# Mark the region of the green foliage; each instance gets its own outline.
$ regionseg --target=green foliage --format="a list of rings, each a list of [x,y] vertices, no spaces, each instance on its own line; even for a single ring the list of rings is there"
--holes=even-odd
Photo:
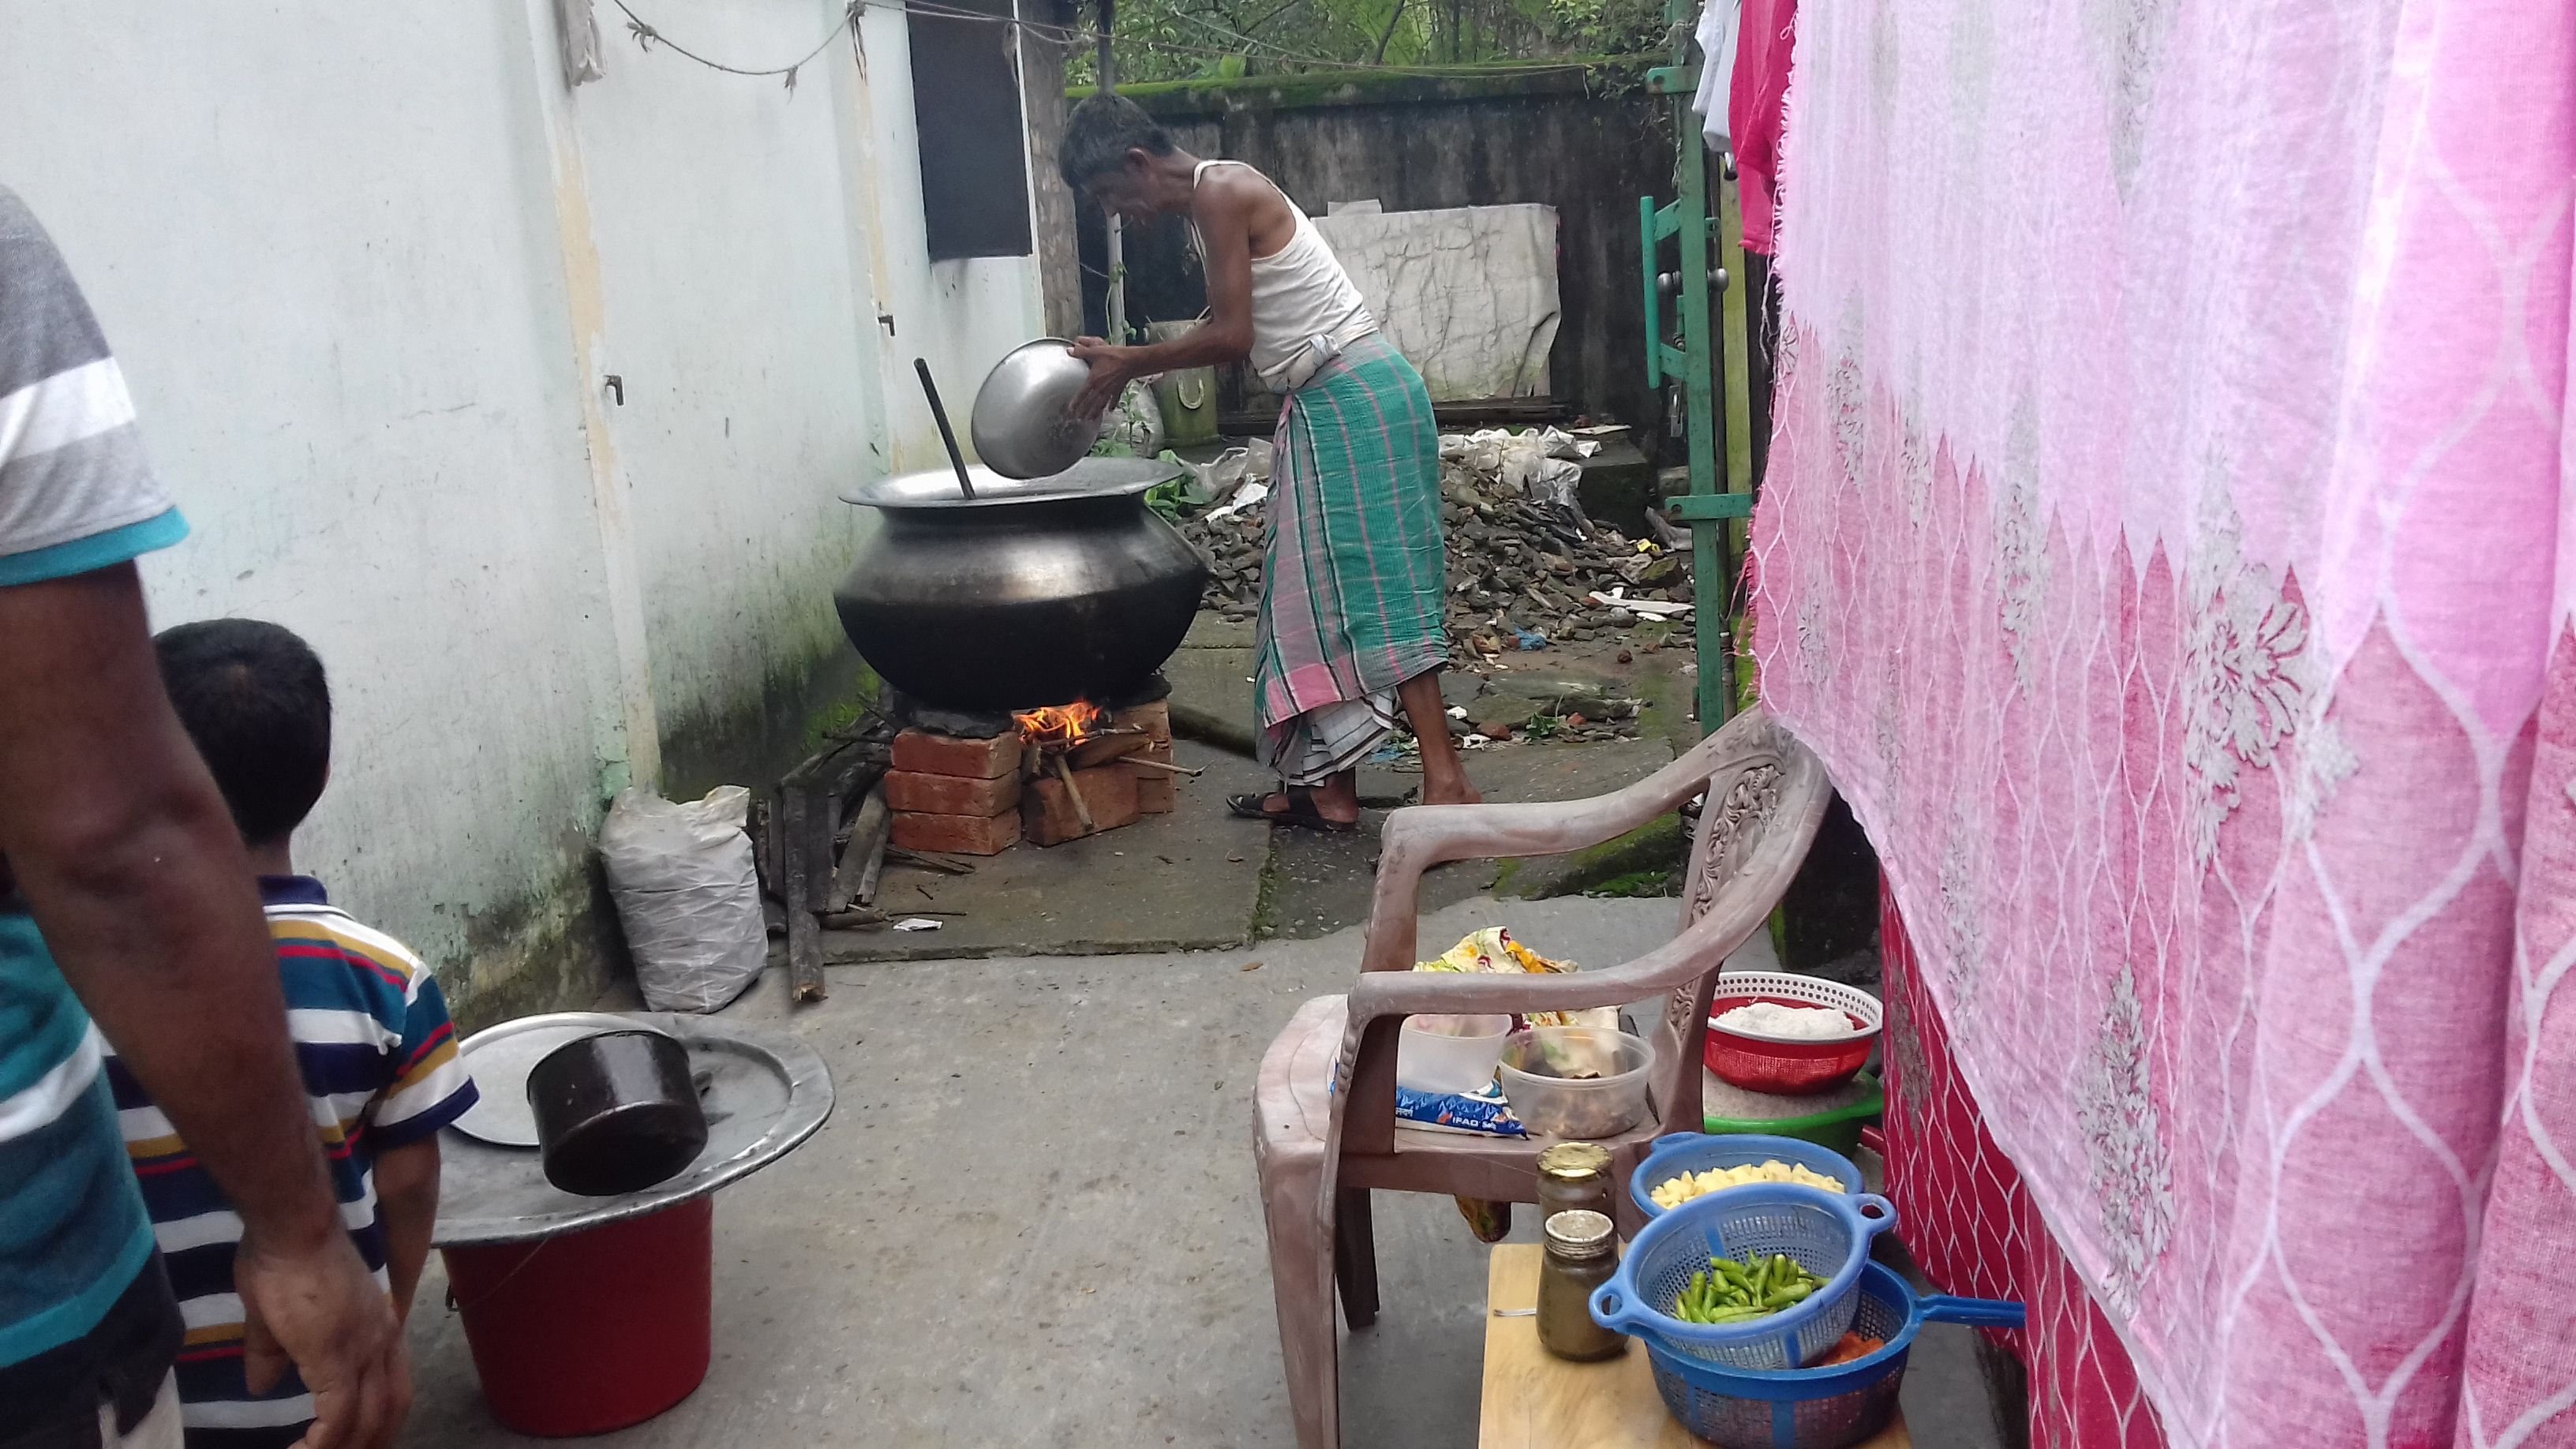
[[[1583,894],[1597,898],[1649,898],[1674,897],[1680,894],[1679,872],[1668,868],[1632,871],[1610,877],[1587,889]]]
[[[1660,51],[1663,34],[1660,0],[1121,0],[1115,11],[1115,58],[1120,83],[1232,78],[1359,65],[1429,68]],[[1090,46],[1076,44],[1067,58],[1067,85],[1086,88],[1098,83],[1096,56]],[[1080,23],[1097,23],[1087,8]]]

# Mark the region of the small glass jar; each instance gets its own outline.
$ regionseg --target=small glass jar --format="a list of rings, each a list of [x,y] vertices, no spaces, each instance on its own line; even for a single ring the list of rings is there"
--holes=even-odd
[[[1617,1242],[1611,1218],[1589,1210],[1572,1210],[1551,1215],[1544,1223],[1544,1254],[1537,1298],[1537,1331],[1542,1346],[1557,1356],[1576,1361],[1594,1361],[1616,1356],[1626,1349],[1626,1336],[1598,1324],[1590,1314],[1589,1301],[1593,1292],[1612,1278],[1617,1266]]]
[[[1610,1217],[1613,1203],[1609,1150],[1593,1142],[1563,1142],[1545,1149],[1537,1160],[1538,1185],[1537,1194],[1542,1224],[1557,1212],[1590,1211]]]

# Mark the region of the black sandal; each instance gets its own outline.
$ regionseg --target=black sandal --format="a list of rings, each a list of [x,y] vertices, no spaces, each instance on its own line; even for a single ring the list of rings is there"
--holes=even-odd
[[[1358,828],[1358,821],[1340,821],[1323,816],[1314,807],[1310,794],[1297,788],[1229,796],[1227,802],[1230,813],[1237,817],[1261,820],[1274,824],[1331,832],[1351,832]],[[1280,812],[1264,809],[1264,803],[1271,794],[1281,795],[1288,803]]]

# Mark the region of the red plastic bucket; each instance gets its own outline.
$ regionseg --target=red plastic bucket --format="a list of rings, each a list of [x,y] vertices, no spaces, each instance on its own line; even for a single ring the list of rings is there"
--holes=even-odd
[[[452,1291],[489,1407],[500,1424],[524,1434],[553,1438],[597,1434],[646,1421],[688,1397],[706,1376],[711,1350],[712,1196],[703,1196],[657,1213],[529,1243],[442,1249]]]

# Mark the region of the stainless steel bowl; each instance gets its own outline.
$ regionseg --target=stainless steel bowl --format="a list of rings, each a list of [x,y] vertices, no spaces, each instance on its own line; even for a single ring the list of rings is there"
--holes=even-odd
[[[969,425],[976,453],[984,465],[1010,478],[1039,478],[1065,471],[1087,454],[1101,432],[1102,418],[1075,420],[1065,411],[1089,379],[1088,365],[1072,357],[1068,341],[1044,337],[1015,349],[996,364],[978,390]]]

